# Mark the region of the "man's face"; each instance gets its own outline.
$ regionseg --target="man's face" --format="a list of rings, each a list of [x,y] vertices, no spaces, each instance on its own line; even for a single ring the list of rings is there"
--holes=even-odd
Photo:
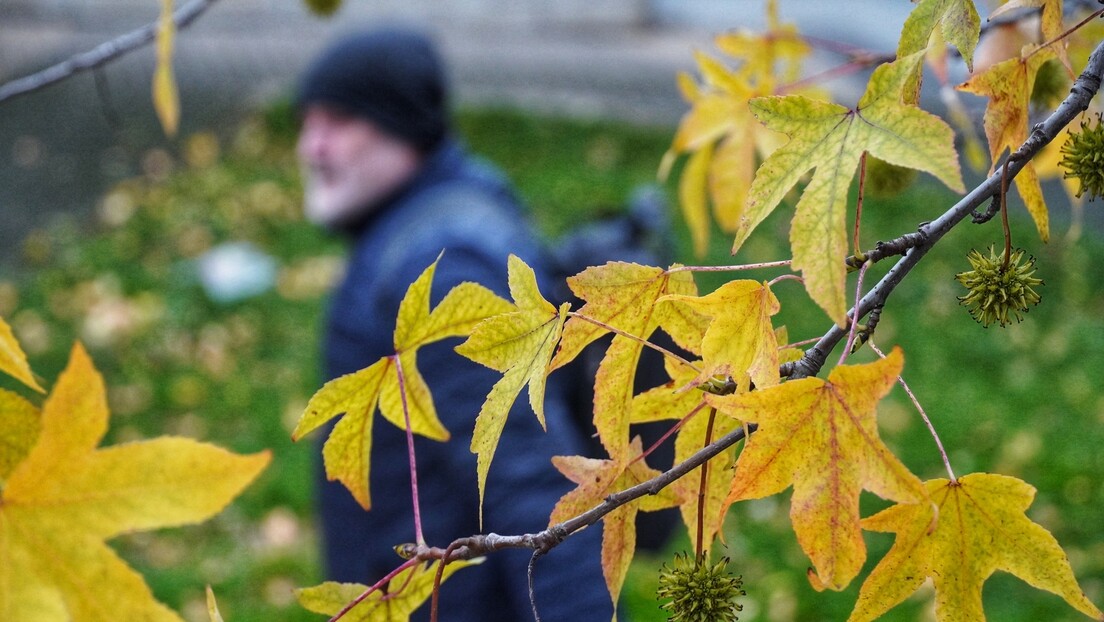
[[[377,202],[406,182],[417,170],[420,163],[419,153],[410,145],[381,131],[371,122],[324,103],[317,103],[306,106],[296,151],[302,167],[305,186],[305,212],[308,220],[326,227],[338,226],[358,219],[374,208]]]

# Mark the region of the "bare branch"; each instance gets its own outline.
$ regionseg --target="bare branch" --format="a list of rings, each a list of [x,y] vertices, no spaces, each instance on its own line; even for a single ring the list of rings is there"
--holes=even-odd
[[[39,90],[68,78],[78,73],[99,67],[123,55],[150,43],[155,39],[160,23],[156,21],[140,28],[103,43],[88,51],[74,55],[66,60],[35,73],[0,85],[0,102]],[[173,21],[178,29],[184,29],[218,0],[193,0],[174,12]]]

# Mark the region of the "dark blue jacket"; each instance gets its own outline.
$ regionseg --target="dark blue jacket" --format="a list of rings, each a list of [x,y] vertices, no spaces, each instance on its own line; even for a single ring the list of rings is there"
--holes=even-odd
[[[356,371],[393,352],[392,338],[398,306],[409,284],[444,250],[433,284],[431,302],[435,306],[452,287],[464,281],[477,281],[509,300],[506,276],[507,254],[516,253],[538,272],[538,282],[547,287],[542,256],[507,183],[494,170],[472,159],[457,143],[447,140],[429,159],[416,178],[378,209],[356,232],[346,277],[332,299],[324,345],[325,372],[328,379]],[[479,533],[476,459],[469,449],[475,417],[498,374],[456,354],[452,349],[462,340],[452,339],[421,348],[417,362],[430,387],[439,418],[452,434],[447,444],[416,437],[416,453],[424,532],[429,544],[444,547],[455,538]],[[319,495],[327,579],[372,584],[402,562],[391,547],[414,540],[413,520],[405,433],[376,414],[369,484],[374,507],[366,513],[340,484],[322,481]],[[553,373],[545,399],[548,433],[543,432],[523,395],[511,413],[490,470],[484,506],[484,531],[513,535],[544,530],[554,503],[573,487],[550,463],[551,456],[583,454],[585,440],[568,418],[566,394]],[[544,621],[610,620],[612,609],[600,567],[601,527],[595,526],[572,537],[536,563],[536,602]],[[495,552],[481,565],[455,573],[441,592],[441,622],[517,622],[531,619],[526,572],[530,551]],[[428,604],[411,619],[428,620]]]

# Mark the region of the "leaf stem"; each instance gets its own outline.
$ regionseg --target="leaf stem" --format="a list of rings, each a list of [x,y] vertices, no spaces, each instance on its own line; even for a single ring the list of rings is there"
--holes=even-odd
[[[638,336],[634,335],[601,321],[575,311],[569,311],[567,315],[572,316],[595,325],[608,331],[627,338],[659,352],[665,356],[669,357],[699,373],[702,371],[699,368],[680,355]]]
[[[1041,50],[1063,39],[1081,28],[1094,19],[1104,14],[1104,9],[1099,9],[1082,20],[1082,21],[1068,29],[1054,38],[1041,44],[1022,58],[1026,60]]]
[[[422,562],[423,561],[415,557],[404,562],[348,603],[332,617],[327,622],[337,622],[351,610],[365,600],[368,596],[377,591],[397,575],[410,567]]]
[[[699,559],[704,559],[704,514],[706,502],[706,493],[708,474],[708,461],[704,461],[701,466],[701,470],[698,494],[697,521],[696,544],[696,554]],[[710,445],[712,441],[712,436],[716,413],[716,408],[711,406],[705,435],[704,446]]]
[[[416,542],[419,546],[425,544],[421,520],[416,461],[413,434],[407,399],[405,384],[405,379],[399,354],[396,353],[390,357],[395,364],[404,416],[408,453],[412,497],[413,513]]]
[[[1002,168],[1000,199],[1000,207],[1002,222],[1002,226],[1004,237],[1004,256],[1001,271],[1002,275],[1008,270],[1011,252],[1011,236],[1008,218],[1007,201],[1007,178],[1009,157],[1005,159]]]
[[[855,338],[858,321],[857,314],[851,313],[850,317],[848,338],[837,365],[842,365],[851,353]],[[855,304],[854,309],[858,309],[862,294],[862,286],[865,275],[870,263],[865,261],[859,271],[856,287]]]
[[[863,151],[860,157],[859,168],[860,166],[857,197],[856,212],[853,234],[853,245],[854,253],[858,255],[861,251],[860,238],[860,229],[864,198],[865,182],[867,163],[867,152]]]
[[[913,392],[905,381],[903,376],[898,376],[898,382],[902,386],[928,428],[935,442],[951,481],[956,483],[957,479],[950,463],[949,457],[933,424]],[[870,340],[868,343],[872,350],[882,358],[887,356]]]

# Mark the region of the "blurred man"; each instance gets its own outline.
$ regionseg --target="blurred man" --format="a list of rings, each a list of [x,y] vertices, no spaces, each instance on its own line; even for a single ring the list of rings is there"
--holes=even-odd
[[[547,268],[509,185],[494,169],[472,158],[451,135],[443,69],[431,41],[413,30],[389,29],[351,35],[331,46],[305,73],[297,97],[303,125],[297,149],[305,177],[305,212],[310,221],[346,235],[352,247],[347,273],[331,300],[324,341],[324,372],[327,379],[354,372],[393,352],[392,337],[399,304],[409,284],[445,249],[434,279],[432,305],[463,280],[482,283],[507,298],[506,261],[511,251],[529,262],[543,284]],[[456,339],[421,348],[418,366],[430,385],[439,416],[453,437],[447,444],[417,438],[416,451],[424,533],[430,544],[444,546],[455,538],[479,533],[475,456],[468,450],[475,417],[498,374],[453,353]],[[366,513],[343,487],[320,476],[319,506],[327,579],[373,583],[402,562],[391,547],[415,540],[405,433],[380,419],[373,431],[370,484],[374,507]],[[511,414],[487,482],[483,529],[506,535],[543,530],[555,501],[573,486],[550,465],[551,456],[583,454],[584,436],[568,420],[566,397],[553,378],[546,396],[547,435],[524,404]],[[570,538],[536,565],[536,603],[547,621],[608,620],[612,613],[600,566],[600,529],[594,527]],[[529,551],[506,551],[490,555],[483,565],[456,573],[441,591],[442,621],[516,622],[531,619],[526,574]],[[415,619],[428,619],[426,606]]]

